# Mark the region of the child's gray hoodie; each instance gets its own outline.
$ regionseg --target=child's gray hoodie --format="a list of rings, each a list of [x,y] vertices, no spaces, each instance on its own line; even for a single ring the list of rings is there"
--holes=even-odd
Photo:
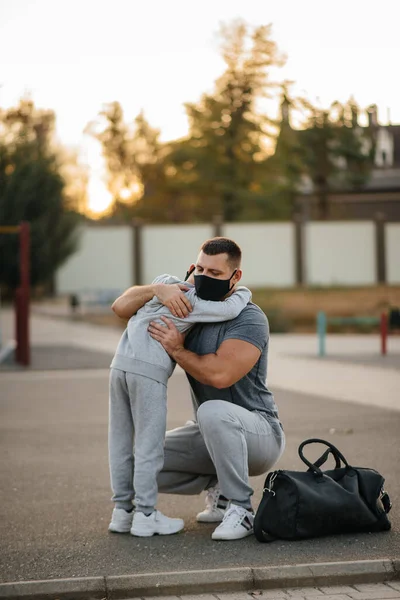
[[[170,357],[159,342],[153,339],[148,332],[148,326],[151,321],[157,321],[164,324],[160,317],[165,316],[172,320],[179,331],[185,332],[196,323],[222,322],[236,318],[251,299],[251,292],[246,287],[240,286],[227,299],[220,301],[207,301],[199,298],[196,294],[194,286],[168,274],[164,274],[156,278],[153,283],[182,283],[191,289],[185,293],[193,308],[192,312],[185,318],[174,317],[170,312],[155,296],[149,301],[130,319],[118,345],[118,346],[110,367],[144,376],[162,383],[166,384],[175,367],[175,363]]]

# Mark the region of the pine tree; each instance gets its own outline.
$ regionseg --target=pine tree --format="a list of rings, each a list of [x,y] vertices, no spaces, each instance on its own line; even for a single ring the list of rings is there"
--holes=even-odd
[[[61,166],[57,155],[52,146],[52,139],[55,117],[53,112],[37,109],[31,101],[22,100],[17,107],[1,112],[0,117],[0,224],[14,226],[25,220],[31,224],[31,282],[33,286],[48,283],[54,272],[77,249],[79,216],[75,212],[67,210],[64,205],[65,182],[61,174]],[[19,286],[19,249],[17,235],[0,235],[0,284],[11,290]]]
[[[189,172],[188,188],[202,200],[212,206],[213,213],[219,212],[227,222],[238,220],[258,208],[258,213],[262,212],[263,203],[271,189],[265,176],[265,145],[268,135],[267,126],[271,121],[258,112],[257,102],[274,88],[269,76],[269,68],[281,64],[276,45],[272,39],[270,27],[257,27],[252,31],[245,23],[237,22],[222,29],[223,40],[222,53],[226,66],[225,73],[216,81],[214,94],[204,94],[198,104],[186,104],[190,127],[189,139],[183,140],[174,150],[171,159],[179,170]]]

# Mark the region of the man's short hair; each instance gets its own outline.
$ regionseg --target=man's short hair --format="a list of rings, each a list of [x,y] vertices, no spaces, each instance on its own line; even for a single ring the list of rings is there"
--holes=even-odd
[[[241,259],[242,255],[241,248],[232,240],[228,238],[224,237],[216,237],[205,241],[202,246],[200,250],[204,252],[207,255],[213,255],[224,254],[224,253],[228,255],[228,262],[235,268],[239,268],[241,264]]]

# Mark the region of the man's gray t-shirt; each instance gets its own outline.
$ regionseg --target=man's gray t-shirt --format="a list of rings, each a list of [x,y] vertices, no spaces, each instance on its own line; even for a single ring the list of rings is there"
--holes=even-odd
[[[192,306],[192,312],[185,318],[176,317],[170,313],[169,309],[155,296],[150,300],[131,317],[121,338],[110,367],[127,372],[147,377],[166,385],[175,367],[175,363],[167,353],[161,344],[150,336],[147,328],[152,320],[163,324],[161,317],[166,316],[172,321],[179,331],[185,332],[196,323],[208,322],[206,323],[221,322],[235,318],[251,299],[251,292],[243,286],[238,286],[233,294],[221,302],[203,300],[197,296],[194,285],[185,283],[189,289],[185,294]],[[165,274],[157,277],[152,283],[176,284],[184,282],[173,276]]]
[[[218,399],[234,403],[248,410],[262,412],[268,417],[278,419],[278,411],[272,394],[267,387],[267,373],[269,334],[268,320],[262,310],[256,305],[250,302],[235,319],[221,323],[205,324],[198,324],[186,335],[185,346],[188,350],[200,355],[215,353],[225,340],[234,339],[246,341],[257,347],[261,352],[260,358],[249,373],[232,386],[224,389],[219,389],[200,383],[187,373],[196,406],[208,400]]]

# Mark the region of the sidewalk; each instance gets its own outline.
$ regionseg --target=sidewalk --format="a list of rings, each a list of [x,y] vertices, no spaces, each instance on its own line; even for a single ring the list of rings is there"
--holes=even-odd
[[[252,537],[236,542],[218,543],[211,540],[212,525],[197,524],[194,517],[203,505],[203,497],[160,496],[159,509],[172,516],[185,518],[185,532],[176,536],[139,539],[128,535],[114,535],[106,532],[111,510],[107,457],[107,395],[108,369],[96,363],[90,369],[62,368],[0,372],[0,449],[1,453],[0,532],[2,543],[0,554],[0,581],[5,582],[26,582],[31,580],[68,580],[64,585],[53,581],[50,597],[55,598],[70,589],[73,600],[83,597],[76,587],[83,577],[96,598],[104,597],[104,581],[115,582],[115,592],[108,588],[107,597],[133,597],[133,590],[154,590],[150,595],[178,594],[167,581],[183,579],[191,588],[180,587],[180,593],[215,592],[210,587],[215,578],[225,578],[224,590],[255,589],[254,573],[270,573],[269,586],[282,587],[282,577],[292,575],[290,586],[318,586],[309,578],[318,563],[328,563],[331,575],[336,563],[336,580],[320,579],[319,585],[331,585],[353,565],[367,565],[368,572],[359,573],[357,582],[382,581],[395,575],[388,565],[400,557],[400,472],[399,449],[400,414],[400,377],[398,371],[386,367],[349,364],[361,354],[374,358],[376,340],[367,336],[348,336],[328,339],[328,351],[346,357],[347,363],[311,358],[316,340],[311,336],[272,336],[271,344],[270,385],[274,391],[287,436],[287,448],[278,468],[303,469],[297,454],[298,444],[308,436],[329,439],[340,448],[351,464],[376,468],[386,477],[386,485],[394,505],[391,513],[392,531],[383,534],[329,537],[297,543],[279,542],[263,546]],[[52,349],[54,356],[61,345],[71,354],[78,348],[83,352],[99,352],[109,361],[121,332],[92,325],[33,316],[32,320],[32,342],[34,347]],[[188,384],[182,370],[176,370],[168,389],[168,427],[176,427],[191,417]],[[255,508],[261,499],[264,477],[252,478]],[[2,314],[3,330],[12,325],[11,315]],[[97,596],[90,587],[93,579],[102,581]],[[155,586],[138,588],[138,580],[149,582],[149,577]],[[349,381],[341,388],[344,368],[349,374]],[[195,588],[196,573],[203,573],[202,583]],[[293,579],[303,564],[303,579]],[[399,352],[398,337],[389,351]],[[0,586],[0,599],[5,597],[4,588]],[[239,580],[241,587],[231,587]]]
[[[321,359],[317,355],[317,335],[273,334],[270,342],[268,383],[272,389],[276,388],[345,401],[400,410],[400,336],[389,336],[387,357],[380,356],[380,343],[378,335],[329,335],[327,339],[327,356]],[[96,364],[104,368],[108,368],[107,360],[112,358],[122,330],[65,319],[70,312],[62,305],[51,306],[41,305],[33,309],[31,321],[32,346],[46,348],[51,352],[51,347],[89,350],[104,353],[105,357]],[[13,314],[11,310],[2,310],[1,315],[4,341],[13,337]],[[37,312],[50,312],[51,318]],[[81,361],[75,361],[78,369]]]

